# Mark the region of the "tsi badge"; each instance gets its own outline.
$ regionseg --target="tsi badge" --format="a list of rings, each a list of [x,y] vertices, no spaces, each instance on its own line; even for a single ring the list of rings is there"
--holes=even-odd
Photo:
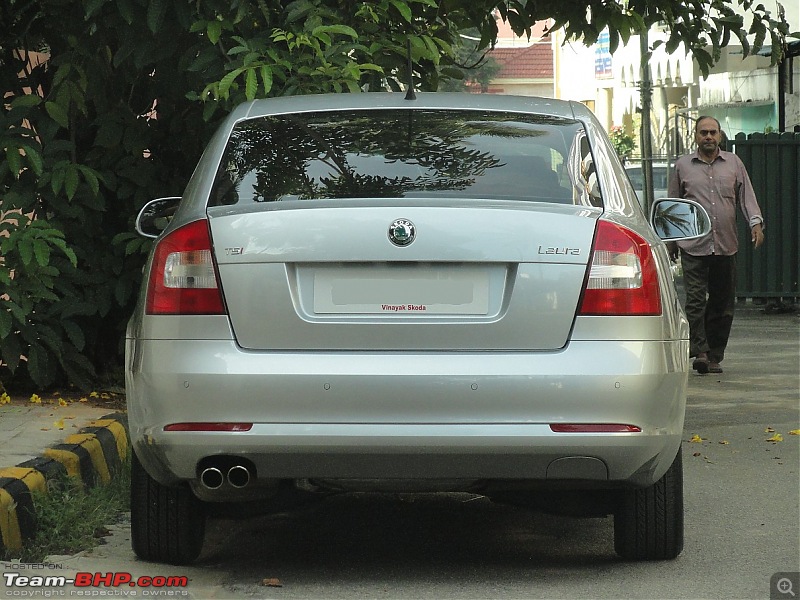
[[[408,246],[415,238],[415,227],[413,223],[406,219],[396,219],[390,224],[388,232],[388,236],[391,242],[398,246]]]

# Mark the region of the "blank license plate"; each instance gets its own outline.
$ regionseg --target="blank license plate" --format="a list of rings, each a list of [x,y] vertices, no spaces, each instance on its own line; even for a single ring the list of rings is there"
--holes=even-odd
[[[489,299],[489,277],[486,268],[457,266],[427,266],[423,267],[382,265],[374,267],[321,267],[314,270],[314,311],[318,314],[389,314],[419,316],[428,314],[449,315],[487,315]]]

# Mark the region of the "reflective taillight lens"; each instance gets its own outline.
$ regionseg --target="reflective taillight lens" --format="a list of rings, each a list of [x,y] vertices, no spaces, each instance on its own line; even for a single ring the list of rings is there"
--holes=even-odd
[[[225,314],[224,306],[218,285],[207,221],[201,220],[187,224],[171,233],[157,244],[152,264],[146,301],[146,314]]]
[[[580,315],[661,315],[661,304],[656,265],[652,252],[647,242],[637,234],[628,229],[610,222],[601,220],[598,224],[586,287],[579,311]]]

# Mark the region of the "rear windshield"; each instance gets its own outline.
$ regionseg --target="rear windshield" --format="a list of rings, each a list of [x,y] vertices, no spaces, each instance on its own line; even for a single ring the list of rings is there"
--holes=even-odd
[[[589,145],[582,125],[576,121],[536,115],[469,110],[376,110],[306,113],[257,118],[239,123],[232,133],[220,164],[209,205],[351,198],[452,198],[550,202],[602,206]]]

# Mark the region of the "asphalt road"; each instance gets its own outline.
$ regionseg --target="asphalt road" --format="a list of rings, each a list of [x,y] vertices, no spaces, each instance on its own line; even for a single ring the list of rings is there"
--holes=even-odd
[[[115,525],[106,545],[74,557],[49,557],[48,574],[128,572],[134,575],[189,576],[188,588],[149,591],[189,598],[368,599],[699,598],[793,598],[774,589],[773,574],[800,570],[800,436],[788,434],[800,427],[800,318],[795,314],[766,315],[754,308],[738,311],[723,375],[691,375],[684,443],[686,547],[676,561],[629,564],[614,555],[612,519],[557,518],[497,504],[473,495],[342,495],[294,512],[243,521],[213,520],[200,563],[191,567],[173,567],[136,561],[130,550],[128,526]],[[117,597],[145,589],[99,589]],[[800,593],[794,574],[791,593]],[[0,581],[0,597],[10,597]],[[777,433],[784,441],[766,441]]]

